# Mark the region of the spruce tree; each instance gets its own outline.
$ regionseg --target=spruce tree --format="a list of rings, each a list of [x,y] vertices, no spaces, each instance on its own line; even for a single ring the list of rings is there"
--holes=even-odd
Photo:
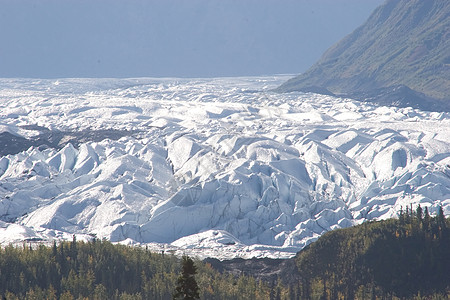
[[[199,289],[197,283],[195,279],[195,275],[197,272],[197,268],[194,264],[193,260],[187,256],[183,256],[182,267],[182,273],[177,281],[177,286],[173,295],[173,299],[183,299],[188,300],[199,299]]]
[[[445,217],[442,206],[440,206],[438,211],[437,218],[438,223],[441,228],[445,227],[446,223],[445,225]]]
[[[425,207],[423,222],[423,225],[426,232],[429,228],[431,220],[431,217],[428,210],[428,207]]]
[[[421,204],[419,204],[416,210],[416,216],[419,220],[421,223],[423,216],[423,211],[420,205]]]

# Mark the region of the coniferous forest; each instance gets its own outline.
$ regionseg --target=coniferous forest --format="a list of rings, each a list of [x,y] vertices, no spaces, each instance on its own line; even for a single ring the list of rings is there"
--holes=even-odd
[[[399,212],[399,218],[367,223],[353,227],[329,232],[297,254],[293,260],[297,265],[299,275],[285,284],[281,282],[263,282],[248,275],[236,276],[219,273],[208,264],[185,257],[181,259],[172,255],[153,253],[144,248],[118,245],[96,239],[89,242],[62,242],[51,246],[39,245],[8,246],[0,248],[0,295],[5,299],[186,299],[185,295],[190,293],[195,300],[197,294],[202,299],[350,299],[448,299],[450,287],[450,219],[445,218],[442,209],[433,217],[419,206],[415,211],[409,210]],[[186,292],[186,286],[195,286],[190,292]]]
[[[415,212],[411,209],[399,212],[399,218],[375,222],[368,222],[358,226],[333,231],[327,233],[298,253],[296,259],[301,278],[299,290],[301,299],[429,299],[447,299],[450,291],[450,220],[445,218],[441,207],[436,217],[430,216],[426,208],[424,212],[420,205]]]
[[[0,296],[7,299],[145,299],[172,299],[181,270],[181,260],[173,255],[155,254],[143,248],[115,245],[107,241],[95,240],[88,242],[75,241],[69,242],[62,242],[49,247],[43,245],[32,247],[25,245],[21,247],[8,246],[0,249]],[[270,292],[268,286],[248,276],[243,276],[236,278],[230,275],[222,275],[207,264],[196,261],[197,271],[195,279],[198,284],[201,299],[268,299]]]

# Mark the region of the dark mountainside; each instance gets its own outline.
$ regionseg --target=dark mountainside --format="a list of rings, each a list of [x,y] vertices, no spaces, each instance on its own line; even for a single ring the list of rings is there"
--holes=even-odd
[[[306,72],[288,81],[276,90],[282,92],[301,91],[305,92],[316,91],[327,91],[323,94],[334,94],[385,105],[404,107],[410,106],[426,110],[439,111],[450,111],[450,0],[387,0],[384,4],[376,9],[365,23],[325,52],[321,59]]]
[[[11,154],[16,154],[27,150],[31,147],[36,147],[42,150],[48,148],[61,149],[70,143],[77,148],[81,143],[92,142],[99,142],[106,139],[117,140],[125,136],[132,136],[138,134],[138,131],[133,131],[109,129],[75,131],[52,131],[46,128],[37,126],[24,126],[22,129],[37,130],[41,133],[34,137],[29,139],[7,132],[0,132],[0,156],[5,156]]]

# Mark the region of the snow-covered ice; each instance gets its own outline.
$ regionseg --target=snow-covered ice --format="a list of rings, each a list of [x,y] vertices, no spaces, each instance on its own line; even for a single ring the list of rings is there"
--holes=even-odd
[[[286,80],[288,76],[201,79],[151,78],[127,79],[0,79],[0,132],[9,138],[0,141],[3,152],[14,142],[9,136],[35,141],[44,134],[63,137],[54,147],[35,144],[27,150],[0,156],[0,244],[72,238],[73,233],[85,239],[92,236],[126,244],[145,245],[153,249],[221,258],[242,257],[289,257],[328,230],[350,226],[369,220],[393,217],[403,207],[427,206],[432,214],[442,205],[446,214],[450,214],[450,118],[448,113],[425,112],[409,108],[379,107],[351,100],[307,93],[279,94],[269,91]],[[121,132],[119,136],[101,134],[107,132]]]

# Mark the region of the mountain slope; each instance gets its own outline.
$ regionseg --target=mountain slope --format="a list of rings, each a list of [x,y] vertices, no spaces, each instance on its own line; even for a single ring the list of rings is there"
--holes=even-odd
[[[398,219],[393,219],[376,222],[369,222],[350,228],[329,232],[321,236],[318,240],[299,252],[296,258],[298,268],[302,277],[303,299],[309,299],[308,291],[313,290],[333,295],[329,299],[337,299],[336,295],[343,295],[347,299],[363,299],[367,297],[373,299],[387,293],[403,299],[413,299],[417,295],[431,299],[431,295],[436,293],[449,296],[450,280],[448,250],[450,246],[450,220],[445,218],[442,211],[436,216],[432,217],[418,207],[416,211],[402,211]],[[357,291],[366,293],[366,296],[356,295]],[[439,298],[432,299],[447,299],[447,297]],[[314,282],[321,284],[314,286]]]
[[[414,91],[419,98],[413,106],[420,107],[420,101],[428,101],[432,98],[446,101],[439,103],[449,110],[450,77],[450,1],[444,0],[388,0],[373,12],[366,23],[325,52],[321,59],[306,72],[288,81],[279,87],[278,91],[303,91],[312,87],[324,88],[336,94],[343,94],[359,98],[365,99],[363,93],[370,93],[381,88],[400,86],[405,86]],[[405,93],[403,99],[411,98],[411,94]],[[408,106],[400,102],[396,106]],[[433,107],[434,111],[440,107]]]

